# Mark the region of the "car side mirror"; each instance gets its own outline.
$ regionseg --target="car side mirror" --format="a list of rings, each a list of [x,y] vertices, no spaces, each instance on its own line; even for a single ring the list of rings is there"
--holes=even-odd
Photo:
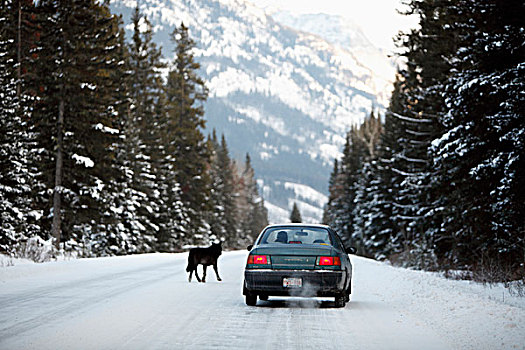
[[[253,245],[248,245],[247,248],[248,252],[249,250],[250,252],[253,247]]]
[[[353,247],[348,247],[350,248],[345,248],[345,252],[348,254],[354,254],[356,253],[356,249]]]

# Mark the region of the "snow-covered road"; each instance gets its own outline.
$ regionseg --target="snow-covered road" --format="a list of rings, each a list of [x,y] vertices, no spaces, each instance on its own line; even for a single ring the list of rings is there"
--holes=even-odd
[[[212,269],[208,270],[207,284],[188,283],[185,268],[187,254],[160,254],[94,259],[86,259],[0,267],[0,349],[283,349],[525,349],[525,300],[510,297],[502,287],[488,288],[470,282],[446,280],[435,274],[401,269],[353,256],[354,278],[352,301],[343,309],[333,308],[333,300],[286,298],[272,298],[267,302],[259,301],[257,307],[246,307],[241,291],[243,269],[247,252],[226,252],[219,258],[219,271],[224,282],[217,282]]]

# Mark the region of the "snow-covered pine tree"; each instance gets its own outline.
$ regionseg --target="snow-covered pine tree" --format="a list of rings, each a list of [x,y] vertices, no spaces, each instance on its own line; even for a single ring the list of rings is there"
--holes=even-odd
[[[11,255],[13,247],[17,241],[21,238],[16,224],[18,219],[16,211],[19,211],[12,202],[14,196],[19,195],[14,187],[16,180],[12,178],[10,173],[15,165],[10,163],[14,156],[16,149],[12,145],[12,134],[16,132],[13,125],[17,123],[15,111],[18,106],[16,95],[15,61],[9,57],[9,53],[15,49],[14,39],[8,30],[10,19],[10,12],[12,8],[12,2],[7,2],[0,10],[0,129],[2,132],[0,135],[0,211],[1,215],[0,234],[0,253]]]
[[[21,87],[22,83],[20,55],[17,55],[19,44],[22,45],[20,38],[26,35],[26,31],[22,34],[22,30],[20,22],[23,10],[21,2],[17,1],[6,1],[0,9],[0,131],[0,185],[0,251],[4,254],[13,255],[17,254],[17,246],[26,241],[28,237],[32,235],[37,227],[30,227],[30,216],[37,213],[31,211],[31,178],[35,170],[31,167],[29,156],[32,131],[25,115],[21,101],[25,92]]]
[[[455,32],[445,25],[451,18],[449,9],[455,1],[431,0],[411,1],[409,14],[420,16],[420,27],[398,37],[397,46],[405,50],[399,54],[407,58],[407,66],[400,70],[400,87],[396,111],[390,110],[392,116],[399,119],[402,131],[399,140],[401,146],[392,159],[392,170],[401,177],[399,189],[395,194],[394,199],[396,224],[402,237],[404,254],[409,263],[423,267],[434,265],[436,261],[433,257],[434,235],[433,225],[438,207],[439,198],[435,197],[436,191],[432,187],[439,187],[428,150],[431,142],[442,133],[442,126],[439,121],[439,117],[442,113],[444,104],[442,95],[444,82],[448,79],[450,68],[450,56],[455,51],[456,39]]]
[[[118,61],[119,68],[111,72],[111,78],[120,83],[116,85],[114,109],[117,117],[115,121],[115,133],[118,129],[118,135],[111,146],[111,150],[115,155],[112,166],[120,170],[115,173],[115,180],[106,187],[109,195],[105,196],[106,206],[111,209],[106,215],[110,222],[107,227],[107,235],[99,235],[95,238],[97,246],[102,249],[102,253],[91,252],[95,255],[102,254],[132,254],[152,251],[155,246],[155,237],[153,228],[147,232],[139,221],[140,217],[137,211],[137,202],[139,198],[143,198],[144,194],[134,190],[132,184],[132,173],[130,165],[130,158],[132,154],[128,145],[130,141],[126,135],[129,127],[128,120],[130,103],[130,84],[131,72],[129,62],[129,54],[128,45],[125,41],[125,33],[120,19],[119,21],[117,52],[114,59]],[[112,247],[111,251],[105,251],[107,247]]]
[[[360,132],[359,127],[352,127],[347,136],[347,140],[343,152],[343,156],[340,162],[340,167],[336,181],[340,183],[336,186],[342,189],[341,195],[339,199],[339,203],[336,202],[336,210],[333,216],[336,218],[335,229],[341,237],[344,243],[350,246],[352,243],[352,238],[354,219],[353,213],[355,206],[356,187],[358,182],[361,170],[367,156],[368,148],[366,142]]]
[[[347,134],[342,159],[334,161],[334,168],[331,174],[329,192],[329,200],[325,209],[324,217],[323,221],[332,227],[341,237],[344,243],[350,243],[353,227],[353,213],[355,194],[355,184],[358,178],[358,174],[360,167],[360,156],[359,152],[365,150],[366,146],[357,136],[356,126],[352,128]]]
[[[224,223],[224,208],[221,204],[223,187],[222,180],[219,174],[220,173],[218,161],[218,153],[220,148],[215,129],[213,129],[212,134],[208,136],[208,146],[210,150],[210,160],[209,175],[211,183],[210,194],[210,200],[212,207],[208,220],[212,234],[222,236],[225,230]]]
[[[356,248],[359,255],[365,256],[382,260],[387,257],[387,246],[388,240],[384,240],[384,235],[378,235],[385,222],[377,221],[383,214],[380,210],[378,198],[380,197],[377,176],[378,178],[377,159],[372,159],[365,163],[360,172],[360,175],[355,187],[355,205],[353,211],[354,222],[351,242],[352,246]]]
[[[224,192],[223,200],[225,212],[225,221],[227,229],[225,240],[226,246],[228,245],[228,236],[232,236],[233,239],[230,239],[232,246],[239,247],[239,224],[237,220],[237,208],[235,199],[238,194],[235,188],[235,177],[238,171],[236,164],[230,157],[228,148],[224,134],[221,137],[221,142],[217,158],[220,172],[220,177],[223,178]]]
[[[210,177],[212,182],[211,191],[211,200],[213,207],[209,222],[212,234],[216,237],[224,240],[225,247],[232,248],[238,248],[240,244],[238,241],[239,231],[239,226],[236,202],[236,198],[237,194],[235,190],[234,175],[236,171],[234,164],[230,158],[228,149],[224,135],[222,135],[220,144],[216,138],[215,130],[214,129],[212,138],[209,142],[213,151],[211,160]]]
[[[174,156],[174,152],[175,142],[171,133],[175,129],[173,117],[166,111],[169,107],[166,94],[164,93],[159,96],[159,100],[155,107],[155,114],[157,118],[155,125],[159,134],[158,141],[157,154],[152,159],[155,169],[155,173],[158,192],[157,194],[161,201],[162,205],[158,210],[156,217],[156,224],[160,227],[157,236],[157,251],[178,251],[186,244],[193,244],[193,239],[191,231],[189,227],[190,221],[189,213],[190,209],[182,200],[182,192],[181,187],[176,177],[176,160]]]
[[[11,254],[26,254],[22,251],[29,252],[32,248],[25,247],[29,237],[32,242],[42,242],[41,237],[48,238],[47,233],[39,224],[43,212],[39,206],[39,198],[34,195],[45,187],[38,177],[39,172],[38,163],[42,150],[36,142],[37,132],[32,116],[32,109],[35,98],[34,88],[29,79],[35,74],[34,61],[38,58],[40,31],[35,25],[35,4],[31,1],[5,1],[0,10],[0,49],[2,53],[0,59],[1,70],[0,85],[0,113],[2,134],[0,138],[0,196],[2,216],[2,249]],[[34,256],[39,260],[42,256]]]
[[[205,125],[203,103],[207,97],[207,89],[202,79],[196,74],[200,66],[194,59],[193,51],[195,44],[189,35],[187,27],[182,23],[180,27],[175,28],[172,34],[172,39],[176,43],[175,56],[165,87],[166,93],[165,110],[168,121],[164,131],[165,140],[164,144],[167,161],[173,165],[173,185],[180,184],[180,199],[187,210],[188,220],[188,234],[183,242],[194,244],[208,242],[209,228],[206,219],[210,212],[209,199],[210,181],[206,168],[209,163],[209,152],[202,131]],[[170,199],[166,206],[173,205],[174,200]]]
[[[374,199],[375,186],[373,174],[373,170],[376,170],[375,166],[375,159],[377,156],[377,150],[382,128],[380,118],[375,116],[373,110],[356,131],[356,136],[364,146],[360,167],[357,174],[357,179],[354,185],[354,201],[352,211],[352,230],[350,242],[352,246],[356,247],[360,254],[370,256],[370,251],[365,242],[368,242],[368,237],[372,236],[372,232],[367,232],[373,230],[370,218],[375,209],[376,203]]]
[[[118,61],[115,57],[118,46],[118,19],[110,14],[106,6],[94,1],[80,1],[56,2],[42,0],[36,5],[33,21],[40,39],[33,54],[35,74],[31,76],[31,83],[37,98],[32,117],[38,132],[38,143],[45,151],[41,153],[40,168],[47,189],[37,197],[48,218],[53,218],[52,229],[57,244],[63,243],[75,250],[82,249],[89,255],[95,235],[117,240],[113,228],[119,224],[109,205],[118,190],[113,186],[120,170],[114,162],[114,146],[118,137],[115,121],[116,117],[116,96],[119,82],[113,80],[112,73],[119,68]],[[105,254],[115,250],[112,246],[117,244],[112,243],[97,249]],[[84,243],[88,243],[90,247],[79,247]]]
[[[120,124],[124,139],[122,143],[123,148],[120,157],[125,168],[126,193],[122,209],[123,220],[122,224],[129,236],[135,252],[145,252],[156,249],[157,238],[160,234],[161,223],[159,221],[161,208],[165,207],[162,196],[160,196],[158,177],[156,173],[160,147],[159,126],[156,106],[161,99],[162,89],[162,81],[159,70],[166,66],[160,62],[161,52],[152,41],[152,28],[147,18],[140,13],[137,6],[133,14],[133,35],[130,44],[125,46],[127,58],[123,58],[126,74],[122,78],[127,91],[128,100],[120,106]]]
[[[523,19],[525,15],[525,4],[518,0],[504,1],[482,0],[478,1],[458,1],[455,7],[456,21],[452,24],[459,32],[459,43],[453,66],[453,73],[447,83],[445,96],[448,113],[442,118],[447,131],[433,143],[434,159],[436,166],[450,185],[447,198],[452,205],[445,207],[445,217],[442,226],[452,240],[448,257],[453,263],[470,266],[477,270],[498,266],[498,271],[507,270],[520,273],[523,278],[523,263],[525,256],[525,223],[525,179],[523,172],[525,165],[525,96],[525,35],[523,31]],[[492,275],[483,277],[498,280],[512,278],[517,276]]]
[[[350,194],[351,181],[346,166],[342,163],[349,157],[351,140],[350,139],[350,133],[347,133],[346,140],[343,151],[343,158],[337,163],[338,168],[334,170],[335,176],[334,185],[332,189],[334,193],[333,198],[330,203],[329,212],[329,216],[333,220],[328,224],[343,238],[349,236],[345,234],[350,219],[346,204],[349,200],[348,198]]]
[[[0,60],[1,70],[0,95],[0,113],[2,134],[0,138],[0,195],[2,218],[1,249],[11,254],[25,254],[32,249],[25,246],[29,237],[34,242],[41,242],[40,236],[47,238],[47,233],[38,225],[43,212],[38,206],[34,193],[44,187],[37,177],[38,173],[38,161],[41,151],[35,141],[36,133],[31,113],[34,100],[34,90],[28,78],[35,74],[33,63],[38,51],[37,44],[41,33],[34,26],[35,7],[33,1],[21,0],[19,1],[4,1],[0,12],[0,43],[2,54]]]
[[[398,193],[401,182],[401,177],[392,167],[395,155],[399,152],[401,147],[400,143],[402,128],[401,121],[393,116],[393,112],[400,110],[402,82],[398,74],[396,79],[389,107],[385,114],[384,121],[377,151],[377,159],[371,162],[368,168],[368,182],[371,186],[366,197],[366,205],[371,209],[367,214],[366,230],[364,232],[363,247],[367,255],[380,259],[384,259],[402,251],[402,244],[395,218],[397,211],[394,194]]]
[[[114,235],[122,237],[119,251],[114,252],[118,254],[133,253],[137,253],[140,239],[131,228],[131,223],[136,216],[135,208],[132,202],[132,193],[128,155],[129,153],[126,147],[126,127],[127,113],[129,109],[129,85],[128,81],[130,76],[129,67],[129,54],[127,44],[125,41],[125,32],[120,18],[119,22],[118,47],[115,58],[119,61],[119,69],[112,72],[114,79],[120,82],[115,96],[116,100],[115,106],[118,117],[115,124],[118,131],[118,138],[116,138],[112,148],[115,153],[115,165],[120,169],[119,176],[115,178],[114,189],[114,195],[109,197],[108,199],[111,210],[111,215],[115,216],[116,225],[111,226]],[[99,246],[103,247],[109,246],[105,243]]]

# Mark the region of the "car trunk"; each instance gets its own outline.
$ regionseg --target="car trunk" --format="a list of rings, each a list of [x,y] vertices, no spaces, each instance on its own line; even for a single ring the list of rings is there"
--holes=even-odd
[[[275,244],[268,247],[259,247],[251,254],[266,255],[270,255],[272,269],[303,269],[307,270],[315,268],[316,261],[318,256],[329,256],[333,255],[331,246],[313,246],[311,245],[305,246],[289,244],[284,247],[280,244],[277,248]]]

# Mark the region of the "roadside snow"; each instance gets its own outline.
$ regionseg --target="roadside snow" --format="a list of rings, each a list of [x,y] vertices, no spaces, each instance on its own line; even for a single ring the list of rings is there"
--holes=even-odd
[[[399,323],[408,318],[416,319],[419,324],[427,326],[442,336],[451,348],[464,349],[525,349],[525,299],[509,295],[509,291],[502,285],[490,287],[474,282],[450,280],[437,274],[394,267],[364,258],[353,257],[355,276],[354,285],[358,295],[366,300],[385,302],[399,313]],[[367,294],[362,294],[358,289],[366,285]],[[359,269],[366,266],[366,275],[360,273]]]

